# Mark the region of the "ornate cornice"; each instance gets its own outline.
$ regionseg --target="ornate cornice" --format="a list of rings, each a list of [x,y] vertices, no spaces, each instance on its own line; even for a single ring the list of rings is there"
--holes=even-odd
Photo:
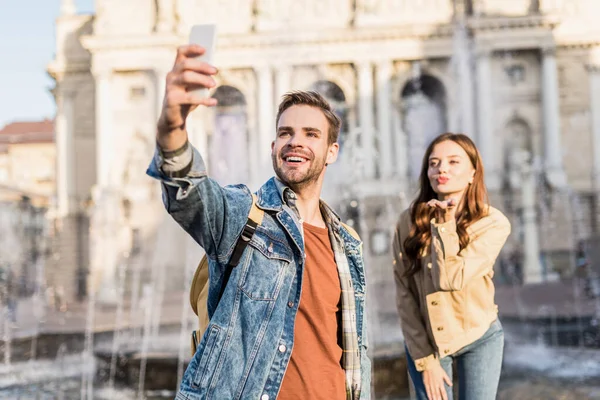
[[[354,62],[358,59],[366,61],[375,61],[380,59],[403,60],[451,57],[455,24],[450,21],[444,24],[419,24],[392,26],[333,28],[325,28],[317,30],[294,30],[237,34],[227,34],[219,36],[215,62],[224,68],[251,67],[260,62],[266,63],[283,58],[289,63],[295,65]],[[532,15],[523,17],[471,17],[467,22],[467,26],[473,33],[473,40],[478,55],[497,51],[525,50],[551,47],[566,48],[585,48],[600,44],[600,34],[595,38],[569,35],[562,33],[555,36],[553,30],[560,20],[552,16]],[[146,61],[170,57],[177,46],[187,43],[187,35],[171,33],[154,33],[152,34],[125,36],[89,35],[80,37],[83,47],[92,53],[95,63],[100,55],[104,64],[134,65],[137,58],[141,66]],[[72,68],[70,61],[49,66],[49,73],[54,76],[57,71],[89,69],[89,61]]]
[[[600,32],[599,34],[591,35],[590,34],[584,35],[558,36],[556,39],[557,47],[564,49],[589,49],[594,48],[600,46]]]
[[[492,17],[480,16],[470,17],[467,21],[467,27],[475,31],[499,31],[509,29],[523,29],[540,28],[552,30],[560,23],[560,19],[555,16],[543,15],[528,15],[530,16],[514,17]]]
[[[53,60],[47,67],[47,72],[53,79],[57,81],[61,81],[66,75],[77,74],[89,74],[91,65],[89,60],[81,60],[77,61],[71,60],[69,62]]]
[[[84,48],[92,53],[97,53],[102,51],[137,50],[143,50],[161,48],[173,48],[185,43],[186,38],[173,34],[145,34],[143,35],[132,35],[128,36],[122,35],[116,36],[100,35],[102,36],[90,35],[82,36],[80,40]]]

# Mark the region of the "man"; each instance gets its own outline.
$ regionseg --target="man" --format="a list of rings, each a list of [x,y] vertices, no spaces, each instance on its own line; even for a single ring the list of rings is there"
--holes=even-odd
[[[326,166],[336,160],[339,148],[337,142],[341,122],[324,99],[315,92],[294,92],[284,96],[277,117],[277,131],[272,144],[272,162],[276,175],[257,191],[257,205],[265,213],[238,265],[233,271],[219,301],[225,268],[245,224],[252,204],[252,194],[245,185],[222,187],[208,177],[201,155],[188,142],[185,124],[188,113],[198,106],[215,106],[216,100],[195,97],[189,90],[215,87],[216,68],[193,58],[204,53],[204,49],[196,45],[179,48],[173,69],[167,76],[166,93],[157,133],[157,151],[148,173],[162,181],[165,206],[174,219],[205,249],[209,259],[210,287],[208,298],[209,325],[184,375],[177,399],[301,399],[322,400],[367,399],[370,394],[370,362],[367,356],[365,301],[365,275],[360,241],[342,224],[336,215],[320,198]]]

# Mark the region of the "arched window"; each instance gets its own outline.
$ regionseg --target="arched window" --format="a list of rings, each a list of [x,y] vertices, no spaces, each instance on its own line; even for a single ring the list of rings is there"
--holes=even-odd
[[[446,98],[444,86],[437,78],[426,74],[419,74],[406,83],[401,92],[401,111],[404,131],[407,135],[408,141],[409,175],[413,180],[417,180],[419,175],[423,156],[428,145],[434,138],[446,131]]]
[[[521,183],[520,171],[523,162],[527,162],[532,163],[535,159],[535,152],[531,130],[527,122],[517,116],[507,123],[506,127],[504,151],[504,165],[506,173],[504,180],[508,187],[512,189],[520,188]],[[523,155],[526,152],[529,156],[528,160],[523,160]]]
[[[342,89],[336,84],[330,81],[325,80],[321,80],[314,83],[310,89],[313,90],[325,97],[327,101],[331,104],[336,114],[341,119],[342,124],[338,140],[341,153],[348,131],[348,106],[346,102],[346,98]]]
[[[246,100],[243,94],[236,88],[224,85],[217,88],[213,96],[218,102],[215,112],[213,131],[209,133],[208,141],[209,151],[209,175],[223,185],[243,183],[249,183],[249,159],[248,154],[249,148],[248,139]]]

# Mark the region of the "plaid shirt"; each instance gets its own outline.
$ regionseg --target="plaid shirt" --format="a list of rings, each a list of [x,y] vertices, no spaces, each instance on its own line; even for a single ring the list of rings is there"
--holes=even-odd
[[[342,366],[345,372],[346,384],[346,400],[359,400],[361,391],[361,363],[356,320],[355,294],[343,240],[339,232],[342,224],[339,217],[335,213],[322,199],[320,205],[321,213],[328,228],[331,243],[340,279],[342,307]],[[284,204],[292,210],[295,217],[302,223],[296,205],[296,194],[279,180],[275,179],[276,184]]]

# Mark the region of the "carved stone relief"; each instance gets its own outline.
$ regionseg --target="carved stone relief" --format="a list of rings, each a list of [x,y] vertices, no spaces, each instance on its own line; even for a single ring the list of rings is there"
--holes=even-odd
[[[156,22],[156,5],[154,1],[136,0],[121,1],[117,0],[98,0],[96,3],[96,16],[94,26],[94,32],[98,35],[112,35],[152,33]]]
[[[223,0],[219,1],[199,0],[172,0],[176,2],[175,9],[175,17],[177,21],[178,28],[178,32],[182,34],[188,34],[192,25],[199,24],[214,23],[218,25],[217,29],[219,34],[239,33],[250,32],[252,25],[252,1],[244,0]]]
[[[392,25],[421,23],[425,22],[432,23],[441,23],[450,21],[453,11],[451,0],[423,0],[419,1],[409,0],[357,0],[356,13],[356,24],[360,26],[369,25],[376,25],[387,24]]]
[[[534,5],[532,0],[516,0],[511,1],[501,0],[479,0],[474,3],[474,13],[484,15],[519,16],[527,15],[534,11]]]
[[[352,1],[348,0],[322,0],[318,1],[310,0],[257,0],[257,30],[264,31],[282,29],[315,27],[347,27],[352,16]]]

